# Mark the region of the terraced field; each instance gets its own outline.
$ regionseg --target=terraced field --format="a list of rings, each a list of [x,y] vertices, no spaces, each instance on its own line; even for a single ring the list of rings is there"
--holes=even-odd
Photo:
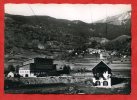
[[[119,58],[116,59],[111,62],[113,63],[107,63],[110,61],[106,60],[102,60],[111,68],[112,72],[112,74],[119,76],[128,77],[130,77],[131,69],[131,62],[130,58],[126,59],[125,61],[121,61],[121,59]],[[91,55],[86,55],[88,56],[84,56],[83,58],[77,58],[70,61],[70,65],[73,70],[77,70],[81,68],[85,68],[89,70],[92,70],[101,60],[100,61],[99,57],[94,57]]]

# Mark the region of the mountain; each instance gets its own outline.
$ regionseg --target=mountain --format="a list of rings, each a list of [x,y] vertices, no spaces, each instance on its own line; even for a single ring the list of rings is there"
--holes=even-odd
[[[108,17],[105,19],[100,20],[95,23],[106,23],[116,25],[121,25],[130,24],[131,15],[131,11],[126,11],[128,12],[125,12],[121,14],[114,16]]]
[[[63,19],[58,19],[47,16],[27,16],[15,15],[5,14],[5,51],[8,52],[15,48],[36,49],[53,50],[51,49],[62,50],[66,50],[78,48],[81,46],[83,46],[88,43],[95,37],[97,38],[95,40],[99,43],[107,42],[116,38],[120,36],[125,35],[130,36],[131,31],[130,30],[130,19],[129,12],[127,12],[116,16],[108,17],[107,22],[112,22],[107,24],[100,21],[101,22],[93,23],[87,23],[77,20],[71,21]],[[120,23],[120,21],[124,21],[124,24],[114,24],[116,23]]]

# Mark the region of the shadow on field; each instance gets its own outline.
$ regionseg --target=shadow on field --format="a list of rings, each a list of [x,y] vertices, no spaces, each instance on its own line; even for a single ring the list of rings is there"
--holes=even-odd
[[[114,85],[126,82],[127,80],[127,78],[123,78],[113,77],[111,79],[112,84],[111,82],[111,85]]]

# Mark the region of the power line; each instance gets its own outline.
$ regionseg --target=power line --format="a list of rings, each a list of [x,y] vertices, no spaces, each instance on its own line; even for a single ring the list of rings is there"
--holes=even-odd
[[[106,38],[108,34],[108,30],[107,21],[108,17],[107,10],[107,5],[106,8]]]
[[[31,10],[34,15],[36,20],[37,20],[38,23],[40,23],[40,21],[37,17],[35,12],[31,6],[30,5],[29,3],[28,6]]]
[[[91,32],[93,32],[93,40],[95,40],[94,31],[94,26],[92,16],[92,12],[91,14],[91,27],[92,25],[91,29]],[[90,8],[90,10],[91,10],[91,9]],[[92,28],[93,27],[93,30]]]

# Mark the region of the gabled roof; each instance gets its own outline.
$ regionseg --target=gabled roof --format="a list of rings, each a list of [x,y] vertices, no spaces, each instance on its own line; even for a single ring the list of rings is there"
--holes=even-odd
[[[108,71],[110,73],[111,73],[111,69],[109,68],[107,64],[106,64],[102,61],[99,63],[92,69],[93,73],[102,73]]]
[[[40,59],[49,60],[55,60],[52,58],[48,58],[44,57],[46,58],[40,57],[34,57],[36,58],[31,58],[24,61],[24,62],[36,59]]]

